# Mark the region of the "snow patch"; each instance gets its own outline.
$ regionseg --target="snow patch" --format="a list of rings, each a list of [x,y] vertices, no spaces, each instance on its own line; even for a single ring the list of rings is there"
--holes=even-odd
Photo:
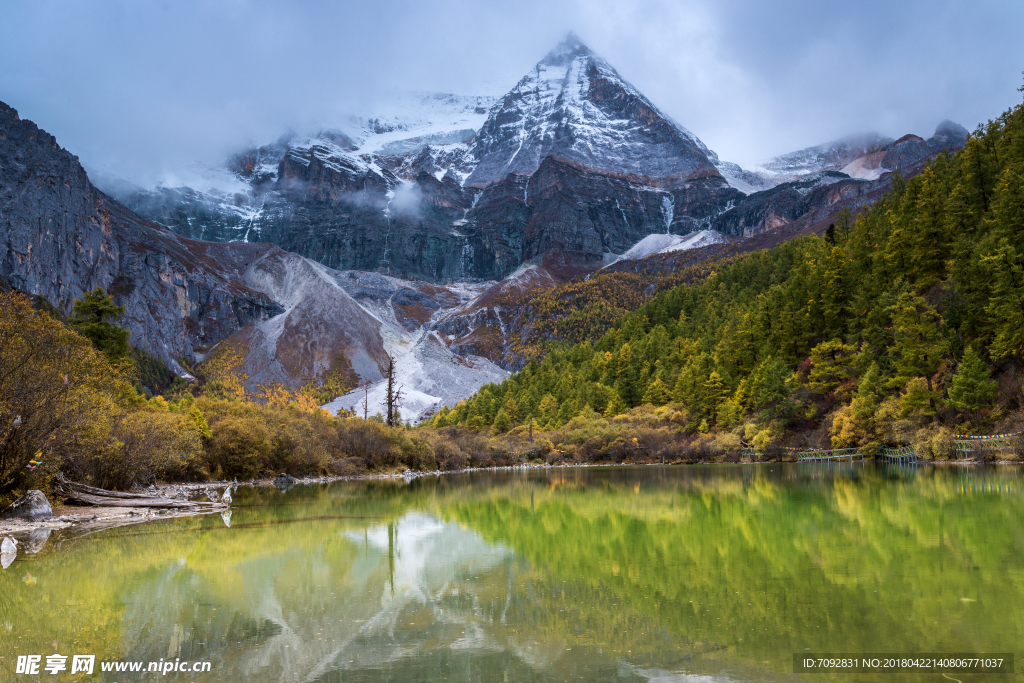
[[[614,261],[641,259],[654,254],[693,249],[719,243],[727,242],[727,238],[715,230],[706,229],[699,232],[686,235],[656,234],[648,235]]]
[[[866,155],[863,157],[859,157],[842,168],[841,172],[846,174],[853,178],[872,181],[880,178],[882,174],[890,172],[890,169],[883,168],[871,159],[874,155]]]
[[[453,406],[486,384],[502,382],[510,374],[487,359],[476,356],[458,356],[451,351],[436,332],[421,329],[411,343],[400,343],[385,336],[385,345],[396,358],[396,375],[405,397],[400,412],[403,421],[418,422],[431,408],[435,411],[442,406]],[[369,414],[383,413],[386,394],[386,381],[381,380],[364,389],[358,389],[322,406],[334,415],[341,408],[353,411],[362,417],[366,400]]]

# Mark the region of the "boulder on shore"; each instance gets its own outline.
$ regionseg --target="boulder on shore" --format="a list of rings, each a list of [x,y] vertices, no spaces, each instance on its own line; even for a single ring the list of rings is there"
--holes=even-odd
[[[29,490],[26,494],[16,500],[0,513],[0,519],[17,519],[29,521],[42,521],[52,518],[52,509],[44,494],[38,490]]]
[[[296,484],[297,480],[289,474],[285,473],[280,473],[274,478],[273,483],[276,484]]]

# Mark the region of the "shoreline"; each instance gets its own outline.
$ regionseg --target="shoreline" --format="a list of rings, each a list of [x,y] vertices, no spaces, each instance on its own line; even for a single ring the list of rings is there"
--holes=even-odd
[[[180,510],[169,508],[61,505],[53,507],[54,513],[50,519],[37,521],[12,519],[0,521],[0,537],[11,536],[21,542],[33,532],[67,530],[90,532],[149,522],[154,520],[215,514],[218,510]],[[795,461],[759,462],[737,462],[659,463],[582,463],[536,464],[467,468],[455,470],[415,471],[375,474],[336,475],[313,477],[294,477],[294,482],[284,486],[328,484],[346,481],[387,480],[398,479],[409,481],[424,477],[489,472],[504,472],[580,468],[696,465],[768,465],[799,464]],[[239,482],[219,480],[200,482],[159,484],[144,490],[172,499],[189,500],[211,488],[221,493],[229,486],[234,489],[276,486],[272,478]],[[990,462],[941,460],[937,461],[922,461],[918,464],[939,466],[1024,465],[1024,462],[1003,460]],[[851,463],[878,463],[873,460],[858,460]],[[798,463],[813,465],[830,463]]]

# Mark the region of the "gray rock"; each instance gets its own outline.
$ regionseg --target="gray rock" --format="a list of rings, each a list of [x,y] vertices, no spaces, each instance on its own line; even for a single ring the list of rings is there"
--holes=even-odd
[[[40,552],[45,545],[52,531],[53,530],[47,528],[35,529],[30,532],[28,539],[24,544],[24,549],[27,554],[35,554]]]
[[[276,484],[296,484],[297,480],[289,474],[285,473],[280,473],[274,478],[273,483]]]
[[[49,520],[52,516],[52,509],[44,494],[37,490],[31,490],[15,501],[0,513],[0,519],[19,519],[31,521]]]
[[[241,278],[249,262],[276,250],[267,244],[236,243],[215,245],[184,239],[155,224],[142,219],[94,187],[76,157],[60,147],[54,137],[18,116],[18,112],[0,101],[0,276],[13,288],[43,297],[67,314],[77,297],[101,285],[127,310],[121,322],[132,332],[132,343],[164,360],[175,372],[184,373],[177,358],[196,359],[196,346],[210,347],[254,320],[268,318],[285,310],[263,293],[254,291]]]

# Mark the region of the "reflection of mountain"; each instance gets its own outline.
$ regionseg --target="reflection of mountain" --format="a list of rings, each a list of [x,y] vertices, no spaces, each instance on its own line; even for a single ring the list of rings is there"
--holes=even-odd
[[[74,647],[102,658],[211,660],[214,668],[205,681],[504,681],[619,681],[768,680],[790,676],[792,651],[1013,651],[1024,630],[1024,593],[1015,567],[1024,566],[1024,504],[1014,472],[959,472],[901,468],[803,468],[773,467],[607,468],[421,479],[414,482],[356,482],[279,491],[240,491],[230,529],[218,518],[173,520],[85,537],[59,553],[44,552],[0,575],[0,657]],[[26,566],[37,583],[25,583]]]
[[[507,549],[485,543],[477,535],[453,523],[443,523],[428,515],[412,512],[398,521],[358,531],[340,531],[310,547],[304,545],[273,548],[228,562],[227,575],[209,574],[209,567],[192,568],[186,559],[175,560],[133,588],[124,617],[126,657],[150,660],[163,658],[209,659],[215,662],[212,680],[296,681],[333,680],[331,671],[380,668],[397,659],[429,655],[429,645],[418,630],[408,628],[409,614],[431,613],[436,628],[447,634],[453,651],[495,650],[473,610],[459,608],[473,593],[467,593],[459,604],[443,604],[458,579],[493,572],[511,557]]]

